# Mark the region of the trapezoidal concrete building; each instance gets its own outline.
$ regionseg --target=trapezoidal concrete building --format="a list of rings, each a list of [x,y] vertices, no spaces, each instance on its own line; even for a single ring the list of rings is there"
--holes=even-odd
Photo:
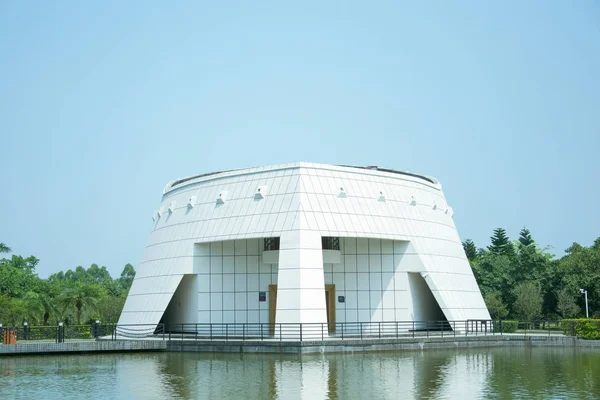
[[[440,321],[490,320],[489,315],[465,254],[452,217],[453,213],[437,180],[427,176],[375,167],[358,167],[302,163],[209,173],[172,181],[165,187],[160,207],[153,215],[152,231],[118,324],[166,324],[167,329],[177,330],[178,324],[263,324],[273,334],[273,325],[284,323],[328,323],[330,333],[341,323],[401,321]]]

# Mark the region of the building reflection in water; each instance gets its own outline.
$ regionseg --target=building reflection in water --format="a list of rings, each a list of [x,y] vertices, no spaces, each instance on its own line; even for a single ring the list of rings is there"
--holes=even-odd
[[[462,353],[426,351],[402,353],[363,353],[331,355],[286,356],[282,355],[174,353],[164,354],[136,365],[135,360],[122,360],[119,365],[118,384],[129,386],[126,391],[152,397],[156,396],[182,398],[223,398],[310,399],[327,398],[331,399],[360,398],[450,398],[458,396],[476,397],[488,383],[486,375],[480,372],[491,368],[492,355],[484,353]]]
[[[560,398],[600,398],[600,351],[565,348],[514,348],[404,352],[337,354],[299,356],[252,354],[160,353],[46,356],[42,357],[4,357],[0,359],[0,393],[14,399],[26,392],[29,397],[52,398],[77,398],[84,390],[89,393],[102,393],[103,398],[218,398],[303,399],[420,398],[441,399],[464,398]]]

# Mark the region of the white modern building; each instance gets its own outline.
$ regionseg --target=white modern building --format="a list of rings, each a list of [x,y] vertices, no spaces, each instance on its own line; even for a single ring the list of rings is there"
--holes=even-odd
[[[274,323],[328,323],[329,331],[335,331],[337,323],[446,320],[450,321],[489,320],[489,315],[465,254],[452,217],[453,213],[437,180],[428,176],[376,167],[359,167],[304,163],[280,165],[201,174],[169,182],[165,188],[160,206],[152,216],[153,224],[150,237],[118,324],[157,324],[162,321],[172,330],[178,324],[265,324],[272,334]]]

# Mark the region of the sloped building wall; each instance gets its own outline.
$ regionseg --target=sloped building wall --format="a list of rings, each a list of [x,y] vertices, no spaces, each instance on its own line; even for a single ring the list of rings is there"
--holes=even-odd
[[[308,299],[308,287],[295,292],[294,276],[307,283],[309,277],[323,276],[322,285],[330,282],[341,288],[340,274],[344,271],[343,290],[348,292],[346,303],[336,305],[338,321],[366,318],[404,320],[415,318],[410,296],[401,293],[409,286],[406,274],[398,276],[397,271],[420,273],[448,320],[490,319],[466,258],[447,203],[437,181],[404,174],[318,164],[298,163],[233,171],[187,179],[184,183],[167,185],[160,207],[155,214],[150,238],[119,322],[155,324],[159,321],[184,275],[206,274],[207,268],[200,265],[202,257],[212,257],[213,246],[224,248],[229,241],[256,240],[260,259],[260,238],[279,237],[288,247],[282,249],[278,265],[269,264],[270,284],[278,283],[278,290],[289,290],[289,300],[277,298],[277,318],[296,318],[298,322],[323,320],[324,299],[313,305],[318,312],[295,313],[287,310],[302,309],[302,298]],[[198,320],[213,320],[243,317],[223,303],[220,310],[212,307],[212,291],[206,306],[206,281],[198,277]],[[320,236],[342,237],[343,255],[341,264],[325,266],[318,247]],[[222,254],[222,269],[232,261],[237,267],[236,255]],[[369,267],[368,290],[359,274],[365,274],[365,261]],[[246,292],[246,319],[250,318],[250,301]],[[356,287],[352,276],[356,267]],[[294,239],[308,244],[296,245]],[[258,316],[263,315],[259,303]],[[285,304],[297,300],[297,305]],[[259,269],[266,268],[258,261]],[[242,305],[241,296],[235,297]]]

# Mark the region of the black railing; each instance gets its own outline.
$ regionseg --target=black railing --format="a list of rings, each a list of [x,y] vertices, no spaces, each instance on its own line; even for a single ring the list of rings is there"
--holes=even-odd
[[[101,325],[95,324],[89,325],[67,325],[45,326],[39,326],[23,325],[15,327],[0,327],[0,335],[4,340],[5,344],[9,344],[6,338],[11,335],[4,335],[4,332],[10,332],[17,342],[38,342],[61,343],[67,341],[76,341],[96,339],[99,335]]]
[[[231,323],[179,324],[171,325],[166,337],[170,340],[228,340],[291,341],[309,341],[334,339],[339,340],[359,340],[428,337],[485,336],[492,335],[516,334],[523,335],[560,335],[575,336],[575,324],[570,321],[535,321],[529,322],[507,321],[477,320],[445,321],[409,321],[326,323],[284,323],[280,324],[264,323]]]
[[[215,324],[211,323],[187,324],[178,324],[170,325],[171,329],[167,336],[168,340],[220,340],[227,341],[231,340],[242,341],[320,341],[332,339],[336,340],[360,340],[429,337],[450,337],[474,335],[493,334],[493,321],[447,321],[407,321],[373,322],[321,323],[242,323],[238,324],[232,323]]]
[[[57,343],[92,340],[107,339],[116,340],[117,338],[130,339],[140,339],[162,337],[164,330],[164,324],[152,325],[123,325],[111,324],[94,323],[86,325],[68,325],[60,324],[53,326],[38,326],[24,325],[13,327],[6,327],[0,326],[0,344],[30,343],[34,342],[45,343]]]
[[[30,326],[25,325],[12,328],[0,327],[0,338],[7,338],[11,335],[3,335],[3,331],[13,332],[18,342],[50,342],[61,343],[67,341],[98,340],[153,340],[232,341],[309,341],[395,339],[423,337],[441,337],[480,336],[514,334],[525,335],[560,335],[575,336],[575,323],[571,321],[536,321],[530,322],[477,320],[445,321],[401,321],[379,322],[315,323],[210,323],[186,324],[116,324],[96,323],[88,325]]]

